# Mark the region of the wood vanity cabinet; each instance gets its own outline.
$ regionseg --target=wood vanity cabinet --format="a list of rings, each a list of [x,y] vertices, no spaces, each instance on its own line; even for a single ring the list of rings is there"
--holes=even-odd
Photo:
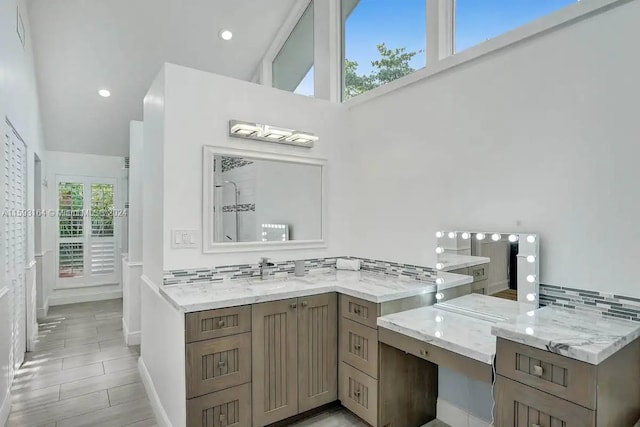
[[[340,295],[340,311],[339,353],[340,357],[339,374],[339,397],[342,405],[374,427],[422,425],[435,418],[437,387],[437,366],[423,361],[405,352],[380,343],[378,337],[377,318],[381,315],[407,310],[432,303],[424,299],[429,297],[418,296],[386,303],[377,304],[346,295]]]
[[[594,365],[504,339],[498,337],[496,359],[496,426],[533,427],[537,426],[588,427],[611,427],[632,426],[640,416],[640,339],[635,340],[598,365]]]
[[[472,266],[450,271],[450,273],[453,273],[471,276],[474,280],[470,285],[470,293],[488,294],[487,285],[488,287],[488,274],[489,264],[482,264],[480,265]],[[446,300],[455,298],[462,295],[452,293],[451,295],[445,295],[445,300]]]
[[[250,427],[251,420],[251,306],[245,306],[191,313],[186,314],[186,373],[187,395],[187,427]]]
[[[253,305],[252,314],[253,426],[264,426],[284,419],[337,400],[337,295],[332,293],[277,301]]]

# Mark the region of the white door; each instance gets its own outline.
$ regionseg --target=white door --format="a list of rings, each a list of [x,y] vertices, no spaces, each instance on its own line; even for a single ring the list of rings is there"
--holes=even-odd
[[[26,349],[26,307],[25,274],[27,242],[26,227],[26,146],[9,125],[5,134],[4,157],[4,174],[3,178],[4,190],[4,262],[4,280],[9,286],[11,290],[12,324],[12,339],[11,368],[16,369],[23,363]]]
[[[117,230],[113,214],[116,191],[116,180],[107,178],[59,176],[57,182],[58,198],[59,202],[57,260],[58,270],[57,288],[84,287],[118,283],[117,265],[118,249],[116,244]]]

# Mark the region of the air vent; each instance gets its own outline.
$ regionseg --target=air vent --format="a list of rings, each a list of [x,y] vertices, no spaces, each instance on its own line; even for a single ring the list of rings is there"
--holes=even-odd
[[[124,167],[125,169],[129,169],[130,167],[130,159],[127,155],[127,157],[124,157]]]

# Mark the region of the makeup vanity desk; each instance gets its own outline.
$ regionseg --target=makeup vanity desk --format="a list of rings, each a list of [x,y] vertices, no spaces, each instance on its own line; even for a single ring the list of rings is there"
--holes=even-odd
[[[377,319],[382,354],[388,346],[410,354],[426,363],[443,366],[469,377],[490,384],[494,381],[492,362],[495,356],[497,374],[495,378],[496,426],[539,427],[633,426],[640,414],[640,323],[602,317],[596,313],[588,313],[551,306],[535,310],[524,304],[475,294],[471,294],[436,305],[388,315]]]

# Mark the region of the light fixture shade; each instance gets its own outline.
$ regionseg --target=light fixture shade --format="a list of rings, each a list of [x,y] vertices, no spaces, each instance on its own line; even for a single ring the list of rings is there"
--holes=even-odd
[[[285,139],[291,136],[292,132],[288,130],[284,129],[276,128],[269,126],[265,125],[263,130],[262,137],[266,138],[271,140],[278,141]]]
[[[230,134],[239,136],[244,137],[250,137],[259,135],[263,128],[258,125],[242,122],[232,120],[230,123]]]
[[[310,133],[295,131],[294,130],[293,134],[285,139],[289,142],[294,142],[302,144],[307,144],[315,142],[319,139],[317,136]]]

